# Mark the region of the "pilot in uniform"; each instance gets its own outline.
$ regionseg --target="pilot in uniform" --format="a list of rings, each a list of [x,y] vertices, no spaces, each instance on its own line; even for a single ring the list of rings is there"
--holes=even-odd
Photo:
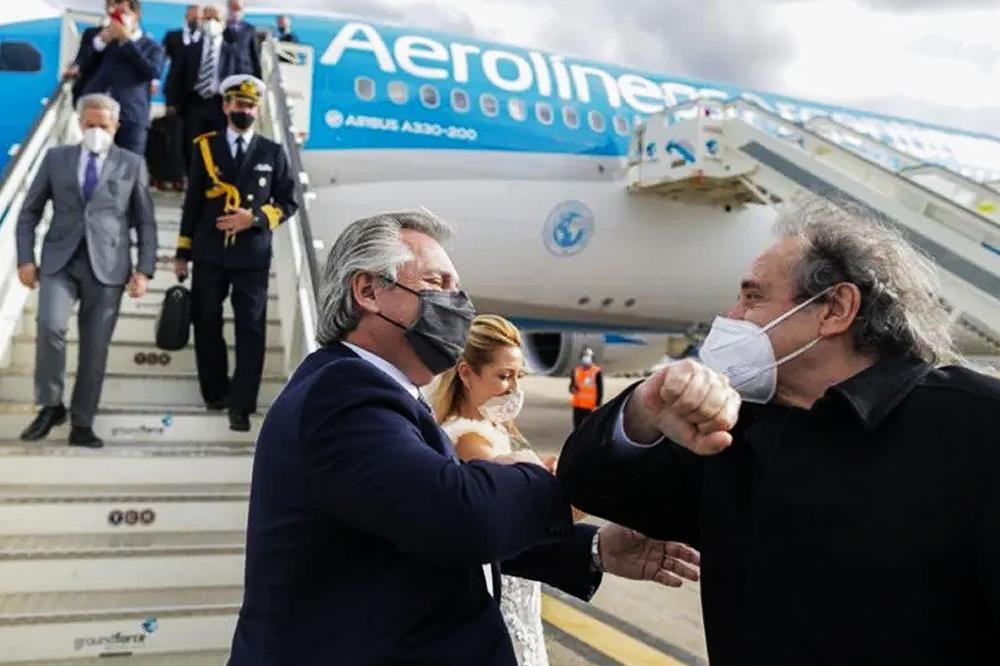
[[[255,132],[253,128],[264,92],[264,83],[251,75],[240,74],[227,77],[220,85],[228,128],[221,132],[209,132],[195,138],[176,251],[175,272],[180,279],[187,275],[189,261],[193,261],[192,292],[196,361],[202,396],[208,409],[228,409],[231,430],[249,431],[249,415],[255,411],[265,358],[268,278],[272,253],[272,232],[295,211],[294,184],[283,147]],[[227,348],[223,333],[223,302],[229,295],[235,319],[236,365],[230,382],[228,374]]]

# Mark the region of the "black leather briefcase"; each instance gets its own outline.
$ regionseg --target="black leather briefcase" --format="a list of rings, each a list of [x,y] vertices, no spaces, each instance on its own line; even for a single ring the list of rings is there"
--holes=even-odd
[[[156,346],[162,349],[172,351],[184,348],[188,343],[191,324],[191,293],[184,285],[177,284],[166,291],[156,323],[156,335],[155,340]]]

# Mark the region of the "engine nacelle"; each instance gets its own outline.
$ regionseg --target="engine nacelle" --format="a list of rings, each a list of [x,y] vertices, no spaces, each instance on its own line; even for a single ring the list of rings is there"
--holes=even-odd
[[[538,331],[524,334],[524,344],[527,363],[534,372],[549,376],[568,376],[579,361],[585,349],[593,349],[596,361],[605,373],[639,372],[647,370],[666,355],[668,342],[671,336],[655,334],[639,334],[542,332]]]

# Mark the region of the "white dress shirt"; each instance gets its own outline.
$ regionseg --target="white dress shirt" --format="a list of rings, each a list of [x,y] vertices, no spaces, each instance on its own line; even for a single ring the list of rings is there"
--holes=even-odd
[[[237,148],[236,142],[238,137],[242,136],[244,140],[243,150],[246,152],[254,135],[252,127],[241,134],[228,125],[226,132],[226,136],[232,157],[235,159]]]
[[[78,181],[82,192],[86,172],[86,168],[91,152],[86,147],[81,144],[80,156],[78,166]],[[110,149],[97,154],[96,167],[98,177],[98,181]]]
[[[197,30],[192,31],[189,26],[185,24],[182,29],[182,41],[185,46],[198,42],[201,36],[201,32]]]
[[[351,343],[342,341],[344,345],[353,351],[361,358],[376,367],[395,381],[408,393],[415,399],[419,399],[420,393],[418,388],[406,377],[404,373],[395,366],[379,356],[371,352]]]

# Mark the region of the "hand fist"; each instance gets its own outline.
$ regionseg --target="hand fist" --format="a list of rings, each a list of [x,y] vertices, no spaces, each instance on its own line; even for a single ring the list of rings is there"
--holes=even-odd
[[[188,276],[188,261],[184,259],[176,258],[174,260],[174,272],[178,279],[183,281]]]
[[[31,263],[26,263],[18,266],[18,277],[21,283],[26,287],[33,290],[37,283],[37,268],[35,264]]]
[[[148,278],[143,274],[138,272],[134,272],[128,284],[129,295],[134,299],[140,298],[145,295],[148,287]]]
[[[733,442],[729,431],[736,425],[741,397],[730,385],[726,376],[691,359],[686,359],[668,365],[649,378],[638,387],[628,403],[625,416],[626,434],[634,433],[644,440],[652,440],[658,432],[698,454],[708,455],[720,452]]]

